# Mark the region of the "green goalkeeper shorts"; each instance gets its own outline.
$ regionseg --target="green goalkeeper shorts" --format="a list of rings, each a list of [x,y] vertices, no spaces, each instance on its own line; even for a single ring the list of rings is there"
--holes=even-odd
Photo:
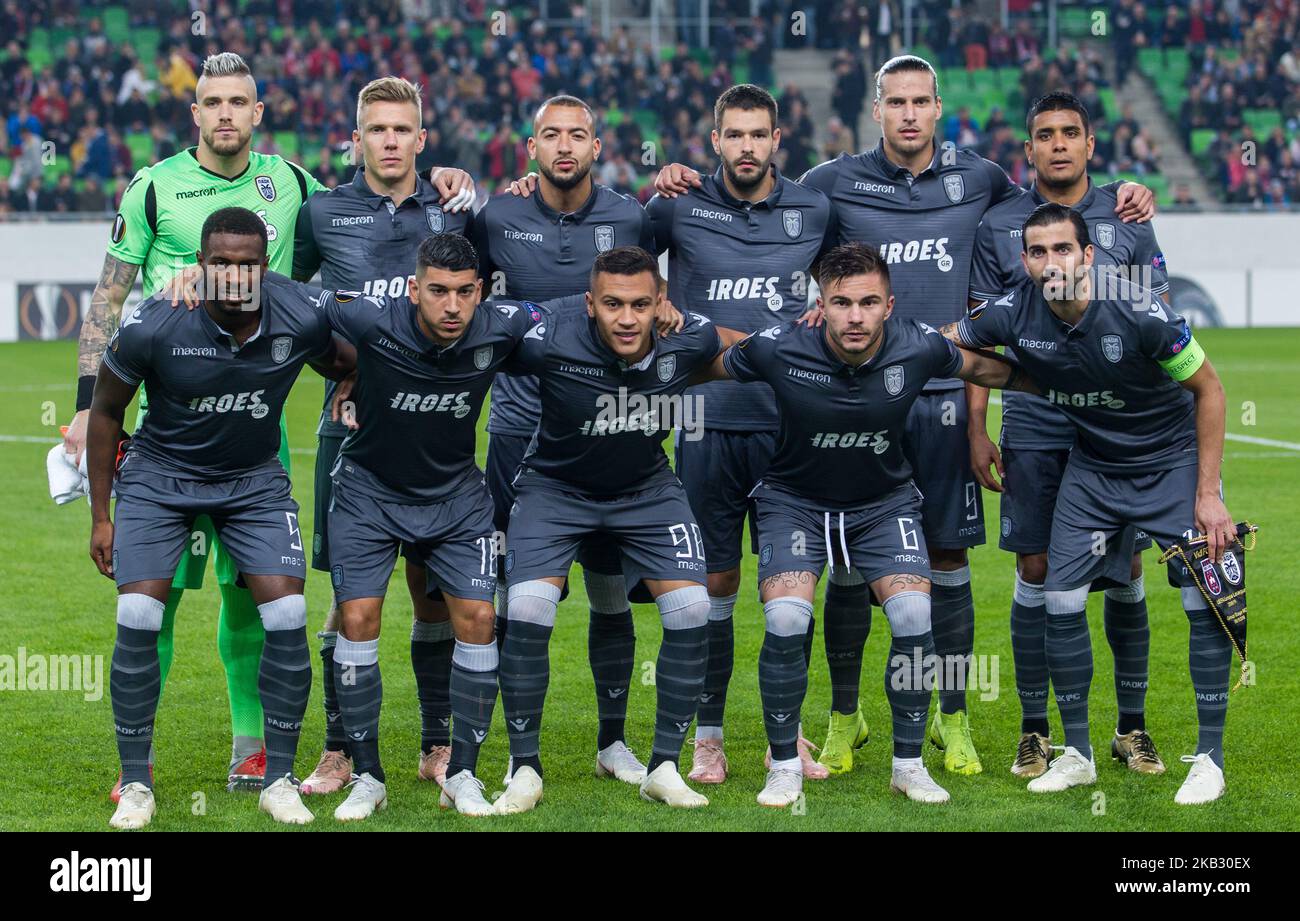
[[[178,564],[172,583],[172,589],[193,590],[202,588],[209,552],[214,556],[214,567],[219,585],[235,585],[238,578],[238,568],[216,536],[214,524],[206,514],[195,519],[189,540]],[[287,474],[290,473],[290,455],[288,446],[286,421],[282,412],[280,422],[281,438],[278,456]],[[147,395],[141,388],[138,410],[134,428],[138,429],[147,411]]]

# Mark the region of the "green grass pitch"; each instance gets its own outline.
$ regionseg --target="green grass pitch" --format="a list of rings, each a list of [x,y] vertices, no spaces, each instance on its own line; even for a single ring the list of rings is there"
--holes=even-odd
[[[1203,330],[1201,339],[1227,385],[1229,433],[1290,443],[1292,448],[1230,440],[1226,445],[1225,492],[1230,512],[1261,525],[1258,550],[1249,557],[1252,654],[1258,686],[1232,693],[1227,728],[1227,795],[1210,807],[1178,808],[1172,799],[1187,770],[1177,759],[1195,745],[1195,715],[1186,664],[1187,622],[1151,551],[1146,557],[1153,644],[1147,723],[1170,770],[1157,778],[1132,775],[1106,758],[1115,712],[1110,653],[1102,632],[1099,596],[1090,603],[1096,671],[1092,694],[1093,742],[1098,754],[1098,784],[1056,795],[1032,795],[1007,771],[1018,736],[1018,711],[1008,630],[1014,558],[988,545],[973,552],[977,653],[998,657],[997,699],[971,701],[973,734],[986,771],[977,777],[949,777],[927,744],[926,762],[954,799],[940,808],[910,803],[888,791],[889,715],[882,689],[888,625],[877,608],[864,666],[863,704],[872,734],[851,775],[806,785],[802,809],[765,810],[753,800],[765,777],[756,663],[763,631],[752,558],[748,558],[736,613],[736,665],[725,722],[732,775],[724,786],[706,789],[710,807],[683,813],[640,801],[634,787],[592,777],[597,719],[586,652],[587,614],[579,578],[560,613],[551,651],[553,672],[543,735],[547,797],[533,814],[476,821],[438,810],[435,787],[415,780],[419,726],[408,644],[410,615],[402,577],[393,579],[381,654],[385,688],[382,747],[389,779],[390,808],[359,827],[375,830],[1209,830],[1295,829],[1300,826],[1294,768],[1286,741],[1296,721],[1300,632],[1295,630],[1296,516],[1300,506],[1300,330]],[[11,476],[0,506],[0,655],[103,655],[104,694],[95,702],[74,691],[0,691],[7,732],[0,750],[0,829],[106,830],[112,808],[106,796],[118,770],[106,681],[114,634],[114,590],[88,560],[89,509],[85,501],[57,508],[47,496],[43,456],[73,412],[75,353],[71,342],[0,345],[0,461]],[[205,589],[187,595],[178,615],[175,659],[157,722],[157,830],[259,830],[277,827],[257,810],[254,796],[223,791],[230,732],[226,691],[215,643],[218,595],[210,572]],[[311,533],[313,438],[322,384],[308,369],[294,391],[287,411],[303,531]],[[645,756],[652,736],[654,688],[643,681],[656,654],[661,630],[653,607],[636,608],[638,670],[630,700],[629,743]],[[821,742],[829,703],[828,678],[819,634],[803,716],[808,737]],[[500,789],[507,753],[500,705],[479,765],[489,792]],[[324,730],[317,673],[296,766],[301,777],[313,766]],[[327,576],[310,571],[307,588],[310,630],[318,629],[329,602]],[[306,800],[318,817],[310,830],[342,829],[330,816],[341,795]],[[997,534],[997,498],[985,494],[989,535]]]

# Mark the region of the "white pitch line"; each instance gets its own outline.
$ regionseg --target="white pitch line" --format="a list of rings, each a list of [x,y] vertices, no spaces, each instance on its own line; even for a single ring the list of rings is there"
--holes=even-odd
[[[1300,452],[1300,443],[1296,443],[1232,433],[1225,433],[1226,440],[1263,446],[1279,448]],[[990,404],[1002,405],[1001,397],[994,395],[990,395]]]

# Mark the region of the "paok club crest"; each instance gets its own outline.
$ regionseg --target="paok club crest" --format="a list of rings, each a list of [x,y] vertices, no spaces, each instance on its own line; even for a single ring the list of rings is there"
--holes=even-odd
[[[427,205],[425,209],[426,220],[431,233],[438,234],[443,232],[445,222],[443,209],[438,205]]]
[[[675,372],[676,364],[676,355],[667,355],[659,358],[656,363],[656,370],[658,379],[662,382],[666,383],[672,380]]]
[[[293,342],[292,337],[282,336],[273,340],[271,346],[271,353],[273,361],[278,364],[282,363],[289,357],[292,347]]]
[[[1102,351],[1105,358],[1112,363],[1117,363],[1122,359],[1123,352],[1122,339],[1117,335],[1104,335],[1101,339]]]
[[[943,176],[943,185],[945,193],[952,203],[960,203],[964,198],[964,180],[962,175],[954,173]]]
[[[476,349],[473,355],[473,362],[476,369],[480,371],[486,370],[491,363],[493,353],[493,349],[491,345],[487,345]]]
[[[884,374],[884,382],[887,393],[892,396],[898,395],[902,390],[904,386],[904,368],[900,365],[894,365],[885,369]]]
[[[255,177],[255,186],[260,195],[269,203],[275,201],[276,197],[276,191],[272,178],[266,175],[259,175]]]
[[[1097,243],[1104,249],[1112,249],[1115,243],[1115,225],[1106,221],[1095,225],[1095,231]]]
[[[796,239],[802,234],[802,214],[800,210],[794,209],[786,209],[782,211],[783,228],[787,236],[792,239]]]
[[[604,253],[614,248],[614,243],[615,235],[614,226],[609,224],[603,224],[594,226],[594,240],[597,253]]]

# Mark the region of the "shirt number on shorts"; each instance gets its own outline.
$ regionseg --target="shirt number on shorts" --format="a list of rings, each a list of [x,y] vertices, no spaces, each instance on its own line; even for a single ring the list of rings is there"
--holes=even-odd
[[[702,538],[698,525],[693,523],[679,523],[670,526],[669,531],[675,547],[683,547],[675,553],[675,557],[681,559],[697,559],[701,561],[705,560]]]
[[[979,510],[977,502],[978,496],[978,487],[976,483],[965,483],[965,502],[967,509],[965,520],[970,521],[977,520],[979,516]]]
[[[285,512],[291,541],[290,549],[298,551],[303,551],[301,535],[296,513],[289,512]]]
[[[500,550],[497,533],[478,538],[474,541],[480,549],[480,575],[495,574],[495,559],[499,554]]]
[[[898,518],[897,520],[900,531],[902,542],[902,549],[907,550],[919,551],[919,541],[914,518]]]

